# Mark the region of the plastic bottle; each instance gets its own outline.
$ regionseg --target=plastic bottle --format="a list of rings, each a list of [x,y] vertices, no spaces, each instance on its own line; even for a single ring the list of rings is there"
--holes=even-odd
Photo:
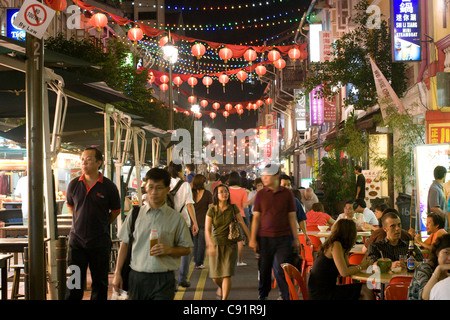
[[[152,255],[151,252],[152,247],[157,244],[158,244],[158,235],[157,230],[151,230],[150,237],[150,255]]]

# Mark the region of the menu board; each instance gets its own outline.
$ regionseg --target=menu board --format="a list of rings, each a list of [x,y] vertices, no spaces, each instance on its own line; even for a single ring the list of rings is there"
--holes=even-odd
[[[416,188],[416,213],[420,215],[420,229],[422,232],[426,232],[427,204],[428,192],[430,187],[434,180],[434,170],[436,166],[443,166],[449,170],[450,164],[450,144],[445,143],[443,144],[436,144],[420,145],[415,147],[415,166]]]
[[[371,204],[370,200],[377,198],[381,198],[382,194],[382,187],[381,180],[380,175],[381,177],[381,172],[377,170],[362,170],[362,174],[364,175],[366,182],[365,199],[367,207],[370,208]]]

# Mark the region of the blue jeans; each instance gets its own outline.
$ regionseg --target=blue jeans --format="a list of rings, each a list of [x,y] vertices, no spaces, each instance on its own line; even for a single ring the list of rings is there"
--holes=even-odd
[[[195,266],[198,266],[203,265],[205,256],[206,245],[205,238],[205,227],[203,226],[199,226],[199,230],[197,234],[193,238],[194,247],[193,248],[193,254],[194,258]]]

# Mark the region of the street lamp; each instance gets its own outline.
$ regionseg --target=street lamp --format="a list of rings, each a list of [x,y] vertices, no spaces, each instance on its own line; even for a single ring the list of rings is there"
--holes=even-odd
[[[169,40],[166,45],[162,46],[163,54],[163,58],[169,62],[169,130],[174,130],[174,120],[173,101],[173,97],[172,74],[172,66],[177,62],[178,56],[178,48],[170,43],[170,34],[169,36]],[[169,164],[172,159],[172,148],[169,148],[167,155]]]

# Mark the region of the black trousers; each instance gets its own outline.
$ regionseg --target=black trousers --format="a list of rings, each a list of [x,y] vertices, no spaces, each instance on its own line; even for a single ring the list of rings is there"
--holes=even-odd
[[[259,270],[259,296],[265,298],[267,297],[271,289],[271,279],[274,260],[276,259],[278,265],[285,263],[292,263],[293,253],[293,240],[292,236],[283,236],[281,237],[259,237],[258,241],[259,243],[259,253],[260,255],[258,264]],[[284,300],[289,300],[289,288],[285,279],[283,269],[280,267],[273,270],[276,274],[277,284],[280,290],[281,296]]]
[[[91,300],[107,300],[108,288],[108,280],[109,266],[111,247],[87,248],[81,248],[69,246],[68,255],[68,266],[72,271],[72,276],[68,279],[66,294],[66,300],[82,300],[85,287],[86,287],[86,280],[87,268],[89,267],[92,280]]]
[[[176,283],[174,271],[163,272],[159,273],[154,273],[138,272],[131,269],[129,276],[129,296],[131,300],[173,300],[175,296]]]

